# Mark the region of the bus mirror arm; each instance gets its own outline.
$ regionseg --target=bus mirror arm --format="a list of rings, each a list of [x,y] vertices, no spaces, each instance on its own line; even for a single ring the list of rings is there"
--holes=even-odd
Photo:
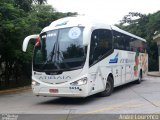
[[[40,36],[37,34],[33,35],[30,35],[25,38],[23,42],[22,49],[23,52],[26,52],[28,45],[29,41],[32,39],[36,39]]]

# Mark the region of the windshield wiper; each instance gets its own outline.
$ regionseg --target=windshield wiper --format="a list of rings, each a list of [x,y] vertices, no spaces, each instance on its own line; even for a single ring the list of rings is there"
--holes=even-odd
[[[42,67],[42,69],[44,69],[48,63],[53,63],[54,65],[54,67],[55,65],[57,69],[60,70],[61,69],[57,62],[56,58],[56,54],[55,50],[56,46],[56,41],[51,52],[49,56],[48,56],[46,61]],[[54,60],[53,62],[53,58],[54,56]]]
[[[64,60],[63,52],[59,49],[59,44],[58,44],[57,57],[58,63],[60,63],[60,62],[64,64],[65,68],[69,69],[69,66],[68,65]]]
[[[55,56],[56,41],[50,54],[49,57],[47,57],[47,62],[51,62],[53,58],[53,56]],[[54,60],[55,60],[55,57],[54,57]],[[50,58],[49,58],[50,57]],[[48,58],[49,58],[49,59]]]

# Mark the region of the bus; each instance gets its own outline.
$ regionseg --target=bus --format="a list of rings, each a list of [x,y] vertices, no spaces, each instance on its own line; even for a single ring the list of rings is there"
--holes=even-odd
[[[32,89],[33,93],[37,96],[78,97],[86,97],[98,93],[102,96],[110,96],[115,86],[116,87],[133,81],[135,81],[140,84],[142,80],[146,75],[148,70],[148,55],[146,51],[146,40],[123,30],[122,30],[115,26],[109,25],[104,22],[99,21],[83,16],[76,16],[72,17],[67,17],[54,21],[48,26],[43,29],[40,34],[31,35],[27,36],[24,40],[22,49],[25,53],[30,40],[34,40],[35,42],[33,58],[32,71]]]

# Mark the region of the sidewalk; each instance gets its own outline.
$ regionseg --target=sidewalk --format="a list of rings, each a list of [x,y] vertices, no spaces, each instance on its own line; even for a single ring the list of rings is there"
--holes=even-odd
[[[152,71],[154,72],[148,72],[148,76],[160,77],[160,72],[156,71]]]
[[[31,89],[31,86],[26,86],[22,87],[16,88],[4,90],[0,90],[0,94],[4,94],[9,93],[19,92]]]

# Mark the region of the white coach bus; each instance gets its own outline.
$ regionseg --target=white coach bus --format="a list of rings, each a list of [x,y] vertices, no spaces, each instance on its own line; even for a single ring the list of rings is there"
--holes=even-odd
[[[94,94],[99,93],[103,96],[109,96],[112,92],[114,87],[119,86],[132,81],[137,81],[137,83],[140,83],[142,79],[146,74],[148,70],[148,55],[146,52],[146,40],[127,32],[120,29],[114,26],[106,25],[108,24],[89,19],[83,16],[76,17],[68,17],[57,20],[53,22],[48,26],[43,29],[40,34],[36,35],[31,35],[25,38],[23,45],[23,51],[25,52],[27,48],[29,40],[34,39],[36,40],[34,51],[33,59],[32,78],[32,89],[34,94],[38,96],[48,96],[71,97],[86,97]]]

